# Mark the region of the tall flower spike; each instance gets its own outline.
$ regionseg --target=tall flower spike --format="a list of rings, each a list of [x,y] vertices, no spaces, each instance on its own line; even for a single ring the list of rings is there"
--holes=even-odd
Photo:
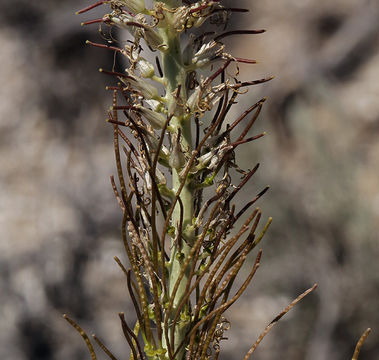
[[[124,72],[101,70],[104,74],[114,77],[115,83],[107,87],[114,92],[113,105],[107,115],[113,128],[117,175],[119,184],[111,177],[113,191],[123,213],[122,239],[130,265],[129,271],[115,258],[126,277],[128,288],[136,313],[137,320],[134,327],[129,327],[123,313],[119,313],[122,329],[134,360],[191,360],[218,359],[224,332],[231,327],[224,312],[242,295],[259,267],[262,252],[258,250],[255,263],[238,289],[231,288],[249,253],[253,251],[263,237],[271,223],[270,217],[265,226],[259,226],[262,212],[255,208],[241,226],[230,235],[240,217],[244,216],[269,188],[262,190],[250,201],[241,205],[231,203],[236,195],[256,173],[258,165],[247,171],[241,170],[234,150],[264,135],[247,136],[261,110],[265,98],[249,108],[236,119],[232,119],[230,110],[249,86],[262,83],[272,78],[241,82],[237,79],[238,71],[231,70],[231,63],[254,64],[255,60],[234,57],[227,52],[222,40],[229,36],[260,34],[263,30],[208,31],[199,36],[194,35],[193,28],[200,27],[208,18],[211,24],[226,26],[230,15],[235,12],[244,13],[245,9],[225,8],[220,0],[203,0],[193,3],[176,0],[154,1],[148,9],[144,0],[109,0],[96,2],[77,13],[83,13],[101,5],[108,5],[111,10],[100,19],[88,21],[84,24],[101,23],[127,31],[132,38],[125,45],[91,44],[114,51],[129,64]],[[93,360],[96,356],[87,336],[83,335]],[[243,177],[235,187],[231,181],[236,172]],[[116,358],[101,341],[100,346],[110,358]],[[149,61],[152,56],[156,56],[156,67]],[[205,187],[209,188],[208,197],[202,193]],[[120,146],[124,150],[125,158],[121,155]],[[79,331],[78,325],[72,321],[72,325]],[[183,33],[190,34],[186,41]],[[196,126],[196,135],[191,134]]]

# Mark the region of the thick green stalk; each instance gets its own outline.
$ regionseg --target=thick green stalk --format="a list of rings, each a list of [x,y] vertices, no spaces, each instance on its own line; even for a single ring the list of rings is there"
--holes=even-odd
[[[184,102],[187,96],[185,86],[185,79],[186,75],[182,59],[179,36],[175,30],[163,29],[162,34],[168,47],[167,51],[163,54],[162,59],[164,76],[167,81],[167,97],[169,102],[176,101],[173,94],[180,88],[179,95]],[[169,291],[169,296],[172,296],[174,286],[182,269],[183,262],[190,252],[194,237],[193,231],[184,231],[189,229],[192,223],[193,215],[193,191],[187,182],[181,191],[180,198],[183,205],[183,228],[185,241],[178,240],[177,246],[172,246],[171,255],[171,262],[168,287]],[[181,145],[186,155],[190,155],[192,151],[192,140],[190,119],[186,119],[182,116],[172,118],[170,125],[174,128],[176,133],[181,133]],[[175,295],[173,306],[172,317],[173,317],[179,304],[185,293],[191,263],[187,268],[184,276]],[[187,330],[187,326],[179,323],[175,331],[175,344],[174,348],[176,349],[183,339]],[[176,229],[177,234],[180,221],[181,211],[178,203],[174,210],[172,218],[172,224]],[[172,169],[172,181],[173,191],[176,193],[182,181],[176,169]],[[184,349],[175,357],[182,360]],[[180,250],[178,244],[183,244]]]

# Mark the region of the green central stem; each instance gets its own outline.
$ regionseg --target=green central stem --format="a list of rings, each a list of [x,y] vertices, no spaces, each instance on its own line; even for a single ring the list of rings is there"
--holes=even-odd
[[[186,73],[183,65],[179,34],[175,31],[170,31],[170,29],[162,29],[160,34],[164,37],[165,42],[168,46],[168,50],[162,55],[162,59],[164,76],[167,82],[166,95],[169,102],[176,101],[173,95],[180,85],[180,97],[185,102],[187,97],[185,85]],[[183,224],[182,231],[185,237],[183,242],[180,238],[171,248],[171,262],[168,289],[170,298],[173,293],[173,289],[181,271],[184,260],[190,253],[194,240],[194,232],[189,230],[192,223],[193,215],[193,200],[194,192],[191,188],[187,180],[180,194],[180,198],[183,205]],[[170,123],[177,134],[181,131],[181,145],[187,157],[191,155],[192,149],[192,145],[191,124],[190,119],[186,119],[182,116],[176,117],[174,116]],[[185,294],[187,284],[190,271],[192,264],[190,263],[185,272],[174,298],[173,307],[171,314],[171,321],[175,315],[179,304]],[[175,330],[175,340],[174,349],[176,350],[183,340],[187,332],[189,323],[179,321]],[[183,180],[180,177],[177,169],[172,169],[172,184],[173,190],[176,194]],[[181,212],[179,204],[177,204],[172,215],[172,224],[176,229],[176,234],[178,234],[178,227],[180,222]],[[184,346],[177,355],[175,359],[182,360],[184,356]],[[184,314],[189,309],[186,305],[181,312]],[[179,249],[179,243],[183,246]]]

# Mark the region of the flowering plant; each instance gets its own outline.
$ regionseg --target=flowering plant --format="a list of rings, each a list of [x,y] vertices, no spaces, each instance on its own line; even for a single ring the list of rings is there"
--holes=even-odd
[[[242,82],[237,79],[240,64],[256,64],[255,60],[235,57],[228,53],[221,39],[242,34],[261,34],[265,30],[236,30],[219,33],[207,32],[195,36],[195,31],[208,19],[214,25],[226,25],[231,13],[246,13],[246,9],[225,7],[217,0],[207,0],[191,3],[178,0],[154,1],[150,8],[145,6],[144,0],[109,0],[98,2],[78,12],[83,13],[103,4],[109,5],[112,11],[99,19],[87,21],[84,25],[99,23],[101,27],[116,27],[128,31],[133,39],[125,45],[88,43],[94,46],[111,50],[127,59],[128,67],[124,72],[100,69],[101,72],[117,79],[116,84],[107,87],[113,94],[113,103],[108,113],[108,121],[113,127],[118,186],[112,175],[111,184],[123,214],[122,238],[131,269],[126,268],[117,257],[115,259],[126,276],[128,288],[137,318],[134,328],[127,325],[123,312],[119,314],[123,331],[131,350],[131,359],[217,359],[220,352],[220,343],[230,325],[224,314],[246,289],[259,267],[262,251],[258,251],[254,264],[240,287],[233,291],[233,284],[249,253],[255,249],[265,234],[271,222],[271,218],[258,230],[262,213],[259,208],[253,209],[242,225],[232,233],[237,222],[269,188],[264,188],[238,210],[233,202],[234,198],[256,172],[260,164],[243,171],[237,164],[234,152],[237,147],[261,138],[265,133],[247,136],[262,109],[265,98],[261,99],[230,122],[230,111],[239,96],[247,91],[248,87],[270,81],[272,77]],[[249,358],[272,326],[300,300],[317,287],[315,285],[298,297],[272,321],[247,353],[244,360]],[[87,335],[72,319],[64,317],[83,335],[92,357],[96,359],[95,351]],[[99,339],[94,338],[110,359],[117,359]],[[241,175],[241,181],[235,186],[232,182],[233,171]],[[155,55],[155,64],[151,61],[152,55],[144,55],[147,48]]]

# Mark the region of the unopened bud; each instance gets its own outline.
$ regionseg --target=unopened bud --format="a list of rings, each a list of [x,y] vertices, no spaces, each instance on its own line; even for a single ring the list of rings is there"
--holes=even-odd
[[[154,50],[155,50],[162,47],[164,45],[163,43],[163,39],[156,31],[149,28],[145,28],[144,34],[144,38],[148,45]]]
[[[137,68],[140,72],[142,77],[146,78],[150,78],[155,75],[155,71],[154,67],[151,63],[144,59],[145,58],[139,57],[137,63]]]
[[[143,97],[147,99],[151,99],[158,96],[158,92],[157,88],[153,86],[153,85],[142,79],[138,78],[129,71],[127,69],[128,75],[123,81],[130,84],[133,88],[141,93]]]
[[[173,168],[177,170],[183,167],[185,163],[185,157],[181,147],[180,140],[180,131],[175,140],[174,138],[174,142],[171,154],[170,155],[169,161],[169,165]]]
[[[201,94],[201,88],[202,87],[198,86],[187,100],[187,106],[191,112],[195,111],[198,107],[199,102]]]
[[[141,113],[154,129],[162,129],[164,126],[166,121],[165,117],[161,114],[159,113],[146,108],[140,105],[136,105],[136,109]]]

